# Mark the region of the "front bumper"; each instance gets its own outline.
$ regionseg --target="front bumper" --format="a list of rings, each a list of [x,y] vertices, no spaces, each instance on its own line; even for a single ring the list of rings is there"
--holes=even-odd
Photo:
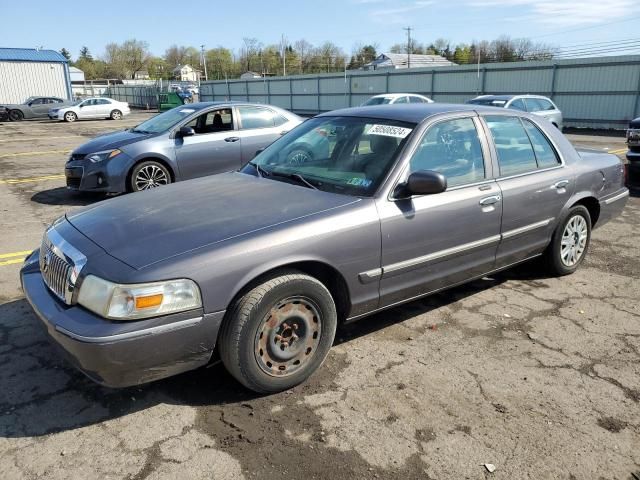
[[[77,368],[97,383],[111,387],[124,387],[146,383],[200,367],[208,363],[212,354],[224,312],[204,314],[199,310],[138,321],[116,322],[107,320],[96,315],[79,306],[67,306],[57,299],[44,283],[38,264],[38,249],[27,258],[21,272],[21,281],[27,299],[44,326],[50,339]]]
[[[130,158],[126,154],[123,153],[109,160],[93,164],[88,159],[76,160],[69,160],[65,166],[65,173],[67,188],[79,191],[87,191],[111,193],[121,193],[126,192],[126,176],[132,162]]]

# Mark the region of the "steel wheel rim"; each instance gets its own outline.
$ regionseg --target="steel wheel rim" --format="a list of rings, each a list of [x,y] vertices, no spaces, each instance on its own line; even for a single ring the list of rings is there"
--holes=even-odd
[[[135,183],[137,190],[146,190],[168,184],[168,177],[165,171],[164,171],[159,167],[155,165],[147,165],[139,170],[137,174],[136,173]]]
[[[309,297],[295,296],[281,300],[274,305],[261,321],[257,331],[254,343],[254,349],[256,361],[260,369],[266,374],[276,377],[286,377],[294,374],[306,365],[313,356],[318,348],[321,336],[322,320],[318,306]]]
[[[569,219],[564,230],[561,241],[561,260],[564,265],[568,267],[573,267],[580,261],[583,256],[586,249],[588,236],[588,230],[587,223],[584,217],[580,215],[575,215]]]
[[[310,160],[310,155],[304,151],[298,150],[293,152],[293,153],[289,158],[289,163],[292,164],[301,164],[306,162]]]

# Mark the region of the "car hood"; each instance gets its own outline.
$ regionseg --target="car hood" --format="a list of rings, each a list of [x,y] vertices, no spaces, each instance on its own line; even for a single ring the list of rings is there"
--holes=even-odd
[[[127,145],[150,137],[152,135],[146,134],[136,133],[126,130],[106,134],[96,137],[88,142],[84,143],[73,151],[73,154],[84,154],[84,155],[100,151],[119,148]]]
[[[638,129],[640,129],[640,117],[631,121],[629,125],[629,128]]]
[[[105,201],[74,214],[68,214],[67,219],[73,226],[112,256],[139,270],[160,261],[204,247],[232,239],[236,239],[266,229],[360,201],[358,198],[319,191],[287,183],[234,172],[182,182],[152,190],[126,195]]]

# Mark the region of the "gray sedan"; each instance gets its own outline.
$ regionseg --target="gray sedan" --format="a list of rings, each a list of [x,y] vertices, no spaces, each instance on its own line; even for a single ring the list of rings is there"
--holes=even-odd
[[[338,325],[536,258],[555,276],[573,273],[584,261],[593,229],[622,212],[629,192],[623,185],[623,167],[617,156],[601,153],[578,152],[558,130],[542,118],[517,111],[466,105],[427,104],[354,108],[315,116],[275,142],[238,172],[221,174],[109,200],[59,219],[45,232],[41,247],[28,257],[20,273],[26,296],[52,339],[87,376],[104,385],[123,386],[143,383],[208,364],[218,353],[228,371],[248,388],[260,392],[277,392],[301,383],[320,367],[332,345]],[[290,150],[313,131],[322,132],[329,144],[324,157],[290,162]]]
[[[70,100],[65,100],[58,97],[29,97],[21,104],[15,104],[3,105],[7,113],[7,118],[11,121],[19,121],[26,119],[47,118],[49,110],[52,108],[59,108],[70,105],[74,102]]]
[[[156,116],[131,129],[100,136],[80,146],[73,151],[65,167],[68,188],[81,191],[117,193],[150,189],[178,181],[238,169],[255,156],[257,150],[262,149],[302,122],[301,118],[292,113],[274,106],[252,104],[203,102],[178,107]]]

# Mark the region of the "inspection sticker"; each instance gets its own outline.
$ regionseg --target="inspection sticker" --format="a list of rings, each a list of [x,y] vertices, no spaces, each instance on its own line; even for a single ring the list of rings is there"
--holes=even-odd
[[[369,135],[379,135],[392,137],[399,138],[405,138],[412,130],[412,129],[401,127],[387,125],[375,124],[370,127],[367,133]]]

